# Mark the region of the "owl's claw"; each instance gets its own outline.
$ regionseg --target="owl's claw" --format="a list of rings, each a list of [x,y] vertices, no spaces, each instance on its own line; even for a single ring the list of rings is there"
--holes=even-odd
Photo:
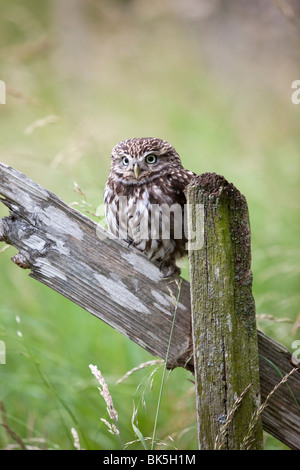
[[[162,271],[163,265],[166,263],[163,261],[161,261],[159,265],[159,270]]]
[[[128,245],[129,248],[132,244],[133,242],[133,240],[129,239],[124,239],[124,243],[125,241]]]
[[[163,268],[167,266],[168,270],[166,274],[164,274],[162,279],[167,280],[165,279],[169,279],[172,275],[177,275],[179,276],[181,272],[181,269],[177,266],[176,266],[175,262],[171,263],[172,262],[168,262],[162,261],[159,266],[159,270],[162,272],[163,272]]]
[[[174,272],[169,272],[161,278],[164,280],[167,280],[171,278],[174,274]]]

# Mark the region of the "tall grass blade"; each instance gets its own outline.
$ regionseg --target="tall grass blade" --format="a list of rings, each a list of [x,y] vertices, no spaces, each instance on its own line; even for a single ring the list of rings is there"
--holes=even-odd
[[[134,422],[137,412],[137,408],[136,410],[135,405],[133,405],[133,411],[131,421],[132,427],[135,433],[141,442],[145,450],[149,450],[148,449],[145,439],[143,435],[139,429],[135,424]]]
[[[166,369],[168,360],[169,353],[173,332],[176,316],[179,301],[181,289],[181,278],[178,285],[178,292],[175,304],[175,306],[172,324],[169,339],[168,345],[163,371],[159,394],[156,412],[153,432],[151,446],[151,450],[153,450],[154,446],[156,432],[158,419],[160,408],[161,401],[164,384],[165,378]]]

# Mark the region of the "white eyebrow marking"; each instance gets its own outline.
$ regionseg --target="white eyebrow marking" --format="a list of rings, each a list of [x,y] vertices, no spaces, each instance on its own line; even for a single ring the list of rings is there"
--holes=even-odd
[[[132,155],[128,153],[122,152],[121,152],[117,154],[119,158],[120,157],[128,157],[132,158]]]

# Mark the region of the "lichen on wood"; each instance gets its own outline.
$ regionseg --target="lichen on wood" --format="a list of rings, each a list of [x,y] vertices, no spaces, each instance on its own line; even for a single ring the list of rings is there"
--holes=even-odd
[[[200,449],[213,449],[221,429],[227,428],[222,444],[222,448],[231,449],[242,449],[252,414],[258,409],[260,398],[257,339],[255,317],[255,308],[252,292],[252,276],[250,268],[251,257],[249,220],[246,200],[234,186],[218,175],[209,173],[195,178],[189,187],[187,193],[188,203],[194,207],[198,204],[204,205],[204,241],[202,249],[189,252],[191,287],[193,334],[199,445]],[[250,448],[258,449],[262,447],[262,426],[259,418],[251,440]],[[239,398],[247,388],[233,416],[231,412]]]

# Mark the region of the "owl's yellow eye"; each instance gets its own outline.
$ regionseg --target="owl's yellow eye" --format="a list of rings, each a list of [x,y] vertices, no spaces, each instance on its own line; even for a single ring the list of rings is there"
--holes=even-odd
[[[147,155],[145,161],[146,159],[146,163],[151,164],[152,164],[156,163],[157,159],[158,158],[154,155],[152,154],[148,154],[150,155]]]
[[[122,162],[124,166],[128,166],[129,162],[129,161],[128,157],[123,157],[122,160]]]

